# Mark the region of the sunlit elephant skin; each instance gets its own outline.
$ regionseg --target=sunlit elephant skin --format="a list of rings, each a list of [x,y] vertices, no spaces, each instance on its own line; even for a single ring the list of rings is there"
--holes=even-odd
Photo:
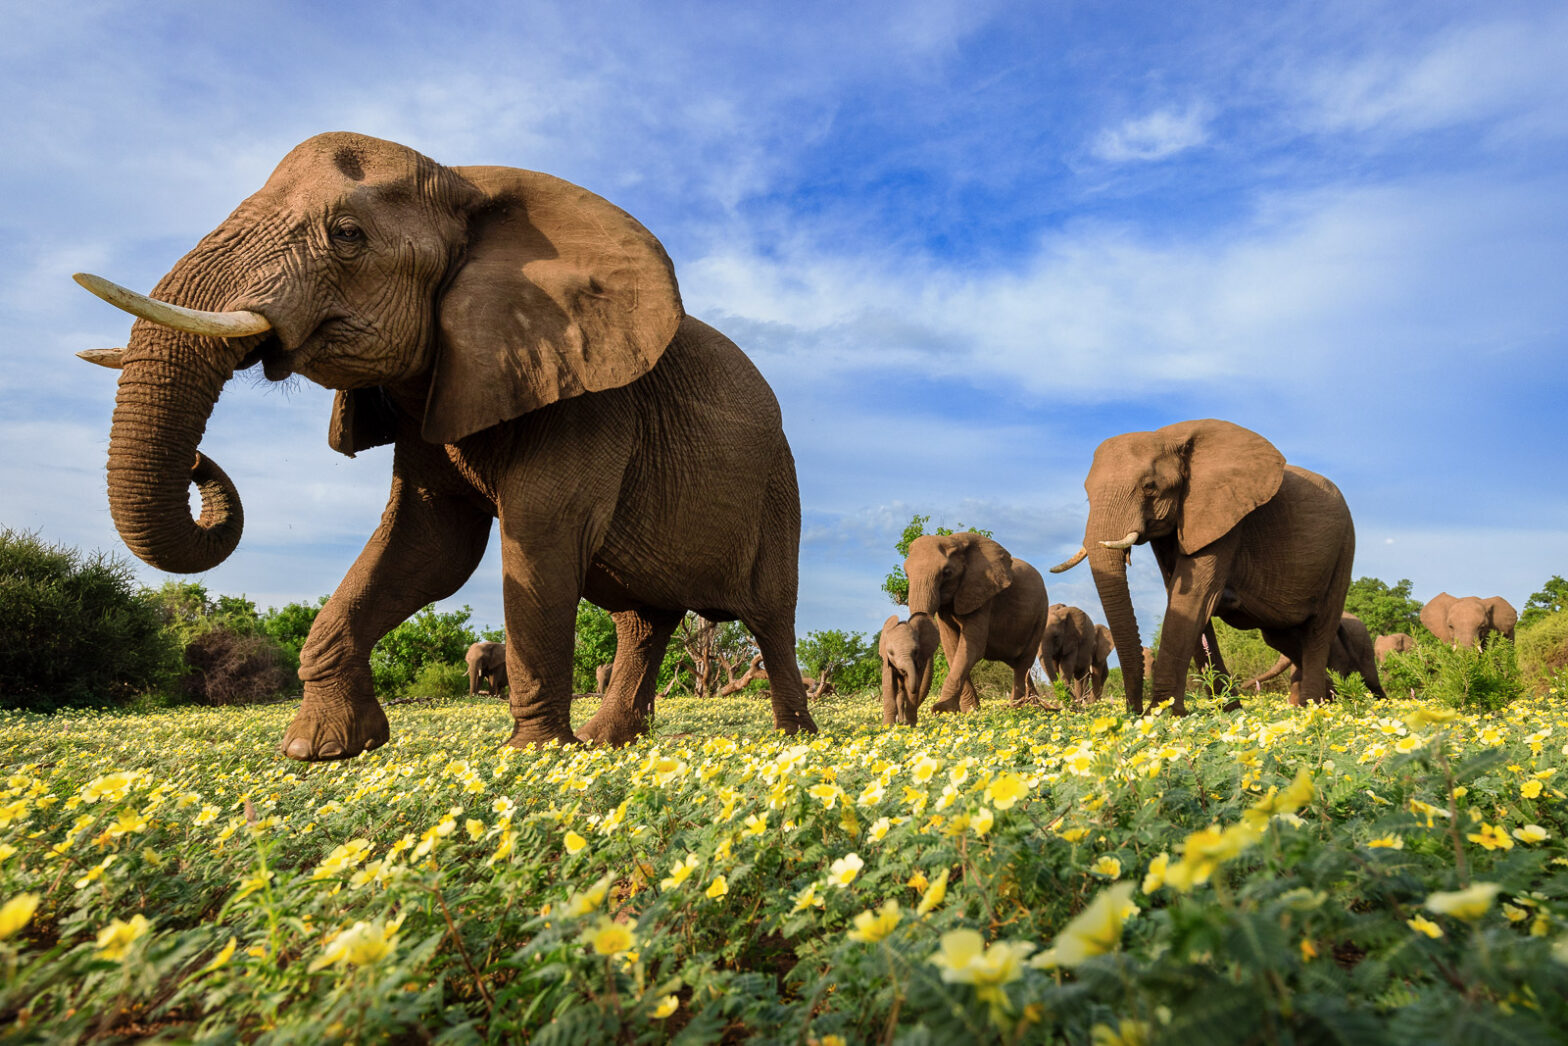
[[[1110,633],[1094,623],[1082,609],[1064,604],[1052,604],[1048,609],[1047,623],[1040,644],[1039,658],[1048,679],[1053,683],[1060,678],[1066,680],[1073,702],[1081,704],[1088,699],[1099,700],[1107,671],[1106,660],[1114,645]]]
[[[1327,668],[1340,676],[1347,677],[1353,673],[1359,675],[1368,692],[1378,699],[1387,697],[1378,675],[1374,646],[1365,624],[1353,614],[1345,613],[1330,648]],[[1289,657],[1282,655],[1271,668],[1243,684],[1243,688],[1260,689],[1261,683],[1273,679],[1293,666]],[[1331,686],[1327,696],[1335,696]]]
[[[978,694],[968,676],[979,659],[1001,661],[1014,670],[1014,681],[1011,698],[1014,704],[1026,702],[1029,670],[1037,657],[1048,610],[1045,584],[1038,571],[1026,562],[1012,556],[996,541],[972,531],[955,534],[921,536],[911,543],[904,567],[909,584],[908,604],[911,614],[923,613],[935,618],[949,669],[933,711],[969,711],[978,707]]]
[[[1417,644],[1415,639],[1407,633],[1402,632],[1379,636],[1374,642],[1374,653],[1376,661],[1380,666],[1390,653],[1408,653],[1416,648]]]
[[[924,613],[914,613],[907,622],[894,615],[886,619],[879,636],[878,652],[881,663],[881,690],[884,725],[917,725],[918,708],[925,699],[932,683],[935,652],[940,642],[939,630],[932,618]]]
[[[1455,597],[1443,592],[1426,603],[1420,614],[1421,623],[1445,644],[1469,648],[1477,647],[1491,634],[1498,634],[1512,641],[1518,617],[1515,607],[1501,597]]]
[[[1293,701],[1321,701],[1326,693],[1326,664],[1350,581],[1354,552],[1354,530],[1349,510],[1336,486],[1322,476],[1290,465],[1264,437],[1228,422],[1206,419],[1112,437],[1098,446],[1085,484],[1090,506],[1083,548],[1058,571],[1089,558],[1099,595],[1118,649],[1137,649],[1139,633],[1126,576],[1126,550],[1137,544],[1150,544],[1165,581],[1168,598],[1154,670],[1154,702],[1171,701],[1174,714],[1186,714],[1181,678],[1201,633],[1214,615],[1239,629],[1261,629],[1266,642],[1295,663]],[[1129,711],[1142,713],[1142,664],[1130,657],[1122,663]]]
[[[507,685],[506,666],[506,647],[504,643],[481,641],[471,645],[466,652],[465,659],[469,681],[469,694],[474,697],[478,694],[481,680],[486,682],[492,695],[501,697]]]
[[[122,368],[109,446],[109,506],[121,536],[137,555],[160,569],[204,572],[227,557],[239,540],[240,508],[234,485],[196,449],[222,387],[236,369],[257,365],[275,382],[297,373],[337,392],[328,443],[344,455],[391,443],[392,489],[380,526],[315,622],[300,659],[305,696],[280,750],[300,760],[349,757],[387,742],[390,726],[373,693],[368,656],[375,641],[420,607],[453,594],[474,571],[499,520],[513,745],[581,739],[622,744],[647,729],[661,653],[685,610],[746,623],[771,666],[774,724],[785,731],[815,730],[793,655],[800,511],[796,477],[777,402],[751,361],[721,333],[684,314],[672,266],[660,242],[629,215],[584,189],[538,172],[499,167],[445,167],[403,146],[355,134],[330,133],[296,146],[265,184],[158,282],[153,296],[193,310],[194,322],[141,302],[127,349],[105,364]],[[574,735],[570,720],[575,609],[583,596],[614,614],[618,641],[611,686],[597,713]],[[201,518],[192,520],[187,491],[194,480],[204,494]]]

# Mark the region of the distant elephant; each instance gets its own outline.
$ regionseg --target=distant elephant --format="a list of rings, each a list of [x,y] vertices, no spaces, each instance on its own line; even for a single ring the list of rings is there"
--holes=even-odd
[[[1387,696],[1379,680],[1373,642],[1365,625],[1356,615],[1344,613],[1331,646],[1326,668],[1345,678],[1353,673],[1359,675],[1368,692],[1378,699],[1383,699]],[[1293,665],[1288,657],[1282,655],[1270,669],[1243,684],[1244,688],[1260,689],[1261,682],[1271,680]],[[1334,696],[1330,687],[1328,696]]]
[[[908,606],[912,614],[923,613],[935,618],[949,669],[934,711],[969,711],[978,707],[979,697],[968,675],[980,659],[1002,661],[1014,670],[1013,703],[1025,701],[1029,671],[1038,654],[1048,609],[1045,584],[1037,569],[1010,554],[994,540],[971,531],[954,534],[921,536],[912,542],[904,566],[909,585]]]
[[[1514,607],[1501,597],[1454,597],[1444,591],[1427,603],[1419,614],[1423,625],[1445,644],[1473,648],[1482,643],[1488,635],[1495,632],[1512,641],[1518,616]]]
[[[1376,662],[1381,665],[1389,653],[1397,652],[1402,654],[1412,651],[1416,648],[1416,640],[1407,633],[1400,632],[1377,637],[1374,643],[1374,653]]]
[[[506,643],[481,641],[471,645],[465,654],[469,683],[469,696],[477,695],[481,679],[485,680],[492,695],[502,698],[507,682]]]
[[[1326,694],[1326,661],[1349,587],[1354,551],[1354,527],[1339,489],[1320,475],[1286,464],[1281,453],[1260,435],[1228,422],[1208,418],[1112,437],[1098,446],[1085,485],[1090,505],[1083,548],[1054,571],[1066,570],[1087,558],[1118,649],[1131,650],[1139,646],[1139,632],[1127,582],[1125,552],[1135,544],[1151,545],[1169,594],[1154,671],[1154,701],[1170,700],[1175,714],[1186,714],[1181,680],[1189,656],[1213,615],[1240,629],[1261,629],[1265,642],[1294,661],[1292,702],[1321,701]],[[1129,711],[1142,713],[1142,664],[1130,658],[1122,663]]]
[[[885,620],[879,636],[878,652],[881,663],[881,690],[884,725],[916,725],[918,708],[928,694],[932,681],[934,654],[940,642],[939,630],[932,618],[925,613],[914,613],[906,623],[894,615]]]
[[[1093,682],[1093,698],[1098,701],[1105,676],[1105,657],[1109,654],[1111,641],[1107,630],[1105,638],[1107,645],[1104,653],[1099,653],[1099,628],[1081,608],[1062,604],[1051,604],[1048,609],[1047,621],[1039,649],[1039,658],[1048,679],[1053,683],[1059,678],[1066,679],[1074,703],[1083,703]]]
[[[598,665],[595,670],[596,686],[596,693],[603,694],[607,692],[612,675],[613,664],[608,663]]]
[[[232,481],[196,449],[221,389],[234,371],[256,365],[274,382],[297,373],[337,391],[327,442],[345,455],[392,443],[392,491],[378,530],[316,620],[300,656],[304,699],[279,748],[300,761],[350,757],[388,742],[390,725],[373,692],[369,656],[375,642],[420,607],[453,594],[473,573],[499,518],[513,745],[583,740],[623,744],[647,729],[658,669],[672,632],[688,608],[710,619],[744,621],[772,667],[773,725],[787,731],[815,731],[794,655],[800,513],[795,469],[774,395],[751,361],[722,334],[684,313],[671,261],[659,241],[632,217],[591,192],[546,174],[504,167],[445,167],[406,147],[357,134],[329,132],[295,147],[267,181],[161,279],[150,298],[84,274],[78,281],[138,317],[126,349],[90,354],[93,362],[123,368],[108,445],[109,502],[118,532],[136,555],[163,571],[203,572],[224,561],[240,540],[242,509]],[[574,734],[570,720],[574,623],[579,596],[612,612],[618,643],[611,686],[595,715]],[[194,482],[203,496],[201,517],[192,521],[187,492]]]

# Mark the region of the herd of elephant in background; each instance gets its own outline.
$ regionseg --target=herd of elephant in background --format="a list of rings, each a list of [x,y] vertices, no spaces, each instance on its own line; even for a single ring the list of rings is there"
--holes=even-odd
[[[388,743],[391,726],[373,691],[372,646],[421,607],[455,594],[482,561],[492,531],[500,536],[507,646],[473,654],[470,678],[510,683],[511,744],[631,741],[648,730],[662,656],[685,613],[746,625],[768,667],[774,728],[816,731],[794,650],[801,509],[795,464],[776,397],[749,357],[720,332],[685,313],[670,256],[649,229],[595,193],[540,172],[499,166],[448,167],[396,143],[340,132],[313,137],[290,151],[264,185],[172,267],[148,296],[83,273],[78,282],[136,317],[126,347],[86,350],[83,359],[120,372],[108,450],[108,502],[118,533],[133,553],[159,570],[190,573],[214,569],[239,545],[244,516],[236,485],[198,446],[223,386],[236,371],[256,367],[272,382],[299,374],[335,391],[327,444],[347,457],[390,444],[393,483],[379,527],[315,620],[299,658],[304,695],[278,751],[300,761],[348,758]],[[1358,635],[1341,620],[1355,551],[1351,513],[1333,482],[1290,464],[1262,435],[1209,418],[1106,438],[1088,466],[1089,511],[1082,548],[1055,573],[1089,560],[1110,636],[1067,607],[1054,616],[1040,571],[976,532],[917,538],[907,556],[909,620],[890,620],[882,633],[884,719],[912,724],[931,684],[931,654],[939,643],[950,667],[933,707],[946,712],[977,707],[970,671],[983,658],[1014,669],[1013,701],[1027,700],[1031,664],[1098,692],[1108,651],[1141,647],[1125,569],[1135,546],[1153,551],[1168,595],[1156,657],[1121,659],[1129,710],[1142,712],[1145,673],[1154,697],[1182,715],[1189,662],[1224,672],[1211,620],[1260,633],[1290,664],[1292,702],[1325,700],[1330,665],[1362,666]],[[574,728],[570,718],[576,606],[585,598],[610,612],[616,627],[615,662],[593,718]],[[1506,603],[1450,598],[1446,621],[1485,611],[1488,628],[1510,633],[1514,614]],[[1473,643],[1469,624],[1431,630]],[[191,517],[191,485],[201,491],[202,513]]]

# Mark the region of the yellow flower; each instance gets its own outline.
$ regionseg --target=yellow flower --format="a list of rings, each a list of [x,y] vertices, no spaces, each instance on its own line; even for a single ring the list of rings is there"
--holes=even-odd
[[[1503,913],[1509,922],[1515,923],[1523,921],[1529,918],[1530,914],[1527,910],[1504,902],[1501,906]]]
[[[1102,890],[1088,906],[1068,923],[1058,935],[1052,948],[1057,963],[1066,966],[1076,965],[1091,957],[1105,954],[1119,947],[1125,919],[1139,911],[1130,901],[1135,886],[1130,882],[1117,882]]]
[[[6,902],[0,909],[0,941],[8,938],[27,925],[35,912],[40,899],[37,893],[22,893]]]
[[[1411,919],[1407,920],[1407,924],[1410,928],[1431,938],[1435,939],[1443,936],[1444,932],[1441,927],[1422,916],[1418,914]]]
[[[1412,731],[1421,729],[1426,726],[1444,724],[1457,718],[1458,714],[1455,710],[1448,708],[1419,708],[1404,718],[1405,725]]]
[[[975,832],[977,836],[984,837],[994,824],[994,815],[989,807],[982,807],[979,811],[970,818],[969,825]]]
[[[613,957],[630,950],[637,944],[634,932],[636,924],[635,920],[630,920],[624,923],[616,922],[606,915],[600,917],[597,926],[585,933],[585,940],[590,943],[595,953],[602,956]]]
[[[100,864],[90,869],[80,878],[76,880],[75,885],[78,889],[84,888],[101,878],[106,870],[117,858],[117,854],[110,854],[102,860]]]
[[[1403,839],[1397,835],[1390,834],[1386,836],[1373,839],[1366,844],[1369,848],[1387,848],[1401,851],[1404,847]]]
[[[1059,831],[1060,837],[1070,843],[1075,843],[1083,839],[1088,833],[1088,829],[1084,828],[1073,828]]]
[[[255,874],[241,880],[239,889],[231,899],[236,900],[242,899],[267,887],[275,875],[271,870],[261,870]]]
[[[759,836],[766,831],[767,823],[767,816],[765,812],[761,814],[748,814],[744,821],[743,835],[752,836]]]
[[[568,902],[566,914],[570,917],[578,917],[598,909],[603,904],[614,876],[613,872],[604,876],[584,891],[574,893]]]
[[[700,860],[695,854],[689,853],[683,861],[678,861],[672,866],[671,875],[660,882],[661,888],[668,890],[679,886],[685,882],[700,865]]]
[[[1528,824],[1512,831],[1512,836],[1525,843],[1530,844],[1544,841],[1550,837],[1549,832],[1541,826],[1536,824]]]
[[[1120,861],[1115,857],[1108,855],[1101,855],[1090,867],[1091,873],[1110,879],[1115,879],[1120,876],[1122,869]]]
[[[211,961],[193,976],[200,976],[218,969],[226,965],[232,957],[237,947],[237,937],[231,936],[227,943]]]
[[[907,881],[905,885],[912,889],[919,890],[923,890],[930,884],[923,871],[917,869]]]
[[[886,900],[878,911],[866,910],[853,918],[853,928],[846,935],[852,940],[867,943],[876,943],[887,937],[897,926],[901,919],[900,907],[897,900]]]
[[[1152,893],[1165,885],[1165,876],[1169,863],[1169,854],[1163,852],[1151,860],[1148,871],[1143,880],[1141,888],[1144,893]]]
[[[1494,898],[1501,888],[1498,883],[1479,882],[1464,890],[1449,892],[1435,892],[1424,901],[1425,908],[1440,914],[1447,914],[1466,921],[1473,921],[1481,917],[1490,907]]]
[[[726,895],[729,891],[726,877],[721,874],[715,877],[705,891],[705,895],[710,899],[717,899]]]
[[[927,782],[942,765],[941,761],[922,754],[916,762],[912,770],[911,774],[915,781],[922,783]]]
[[[1307,938],[1303,938],[1299,943],[1299,947],[1303,962],[1316,958],[1319,953],[1313,941]]]
[[[312,880],[320,880],[340,873],[359,864],[370,852],[370,843],[367,839],[356,838],[336,847],[321,863],[312,875]]]
[[[840,793],[838,786],[831,784],[821,783],[807,788],[807,793],[822,802],[825,808],[831,809],[835,804]]]
[[[1466,838],[1470,841],[1477,843],[1487,850],[1507,850],[1512,848],[1514,844],[1504,828],[1483,823],[1479,833],[1467,833]]]
[[[813,907],[821,908],[825,906],[825,900],[817,894],[817,884],[812,883],[794,895],[791,913],[797,913]]]
[[[1541,780],[1530,780],[1520,787],[1520,792],[1521,796],[1527,799],[1535,799],[1541,794],[1543,787]]]
[[[928,884],[917,907],[917,915],[923,918],[938,906],[945,898],[949,881],[950,869],[944,868],[934,882]]]
[[[388,924],[379,918],[369,923],[358,921],[332,938],[326,951],[309,965],[308,972],[314,972],[330,965],[343,964],[359,967],[376,964],[395,951],[398,942],[397,931],[402,921],[402,915]]]
[[[663,1020],[674,1014],[678,1007],[679,1003],[677,996],[672,994],[661,997],[652,1012],[653,1019]]]
[[[146,934],[152,926],[144,916],[137,914],[129,922],[118,919],[113,920],[109,925],[99,932],[96,939],[97,957],[113,961],[122,961],[137,940]]]
[[[568,854],[575,855],[584,849],[587,845],[586,839],[576,832],[569,830],[565,835],[563,842],[566,850]]]
[[[880,841],[885,837],[891,826],[891,820],[887,817],[882,817],[873,823],[868,831],[868,836],[871,841]]]
[[[941,939],[941,949],[927,960],[940,968],[942,981],[949,983],[968,983],[975,987],[977,997],[994,1005],[1006,1006],[1006,997],[1001,987],[1019,978],[1022,973],[1023,961],[1033,949],[1033,945],[1023,942],[997,942],[987,948],[980,933],[971,929],[959,929],[944,934]]]
[[[1103,1023],[1096,1023],[1091,1030],[1091,1046],[1146,1046],[1153,1041],[1152,1034],[1152,1027],[1148,1022],[1129,1019],[1121,1019],[1116,1030]]]
[[[465,821],[465,829],[471,840],[475,840],[479,839],[486,829],[486,825],[481,820],[470,818]]]
[[[1018,774],[1008,771],[997,775],[987,786],[984,793],[985,800],[997,809],[1004,810],[1011,808],[1017,801],[1029,794],[1029,787],[1025,780]]]
[[[832,862],[830,866],[828,880],[829,884],[841,889],[846,888],[852,883],[864,865],[863,860],[856,854],[852,852]]]

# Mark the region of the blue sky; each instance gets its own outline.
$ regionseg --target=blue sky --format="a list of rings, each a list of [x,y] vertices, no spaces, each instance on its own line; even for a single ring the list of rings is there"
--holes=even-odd
[[[1251,427],[1343,489],[1358,523],[1357,575],[1413,579],[1415,594],[1500,594],[1519,605],[1552,574],[1568,574],[1568,410],[1568,9],[1559,3],[963,3],[533,4],[98,3],[0,7],[0,522],[83,548],[123,551],[109,518],[102,477],[114,376],[73,359],[76,349],[124,344],[129,320],[69,282],[82,268],[143,290],[261,183],[292,145],[321,130],[352,130],[397,140],[450,164],[507,164],[549,171],[592,189],[639,217],[670,250],[688,311],[720,327],[752,355],[777,392],[797,459],[804,516],[798,627],[874,630],[893,608],[878,589],[910,514],[990,528],[1014,554],[1045,568],[1078,547],[1087,507],[1081,484],[1095,445],[1116,433],[1213,415]],[[242,375],[224,392],[202,446],[237,482],[246,505],[246,538],[206,584],[271,606],[330,592],[375,526],[386,497],[390,452],[341,458],[325,446],[329,393],[305,382],[271,387]],[[453,605],[471,604],[479,624],[502,621],[497,543]],[[1164,607],[1150,556],[1134,556],[1135,595],[1146,632]],[[1083,569],[1049,581],[1052,598],[1100,611]]]

